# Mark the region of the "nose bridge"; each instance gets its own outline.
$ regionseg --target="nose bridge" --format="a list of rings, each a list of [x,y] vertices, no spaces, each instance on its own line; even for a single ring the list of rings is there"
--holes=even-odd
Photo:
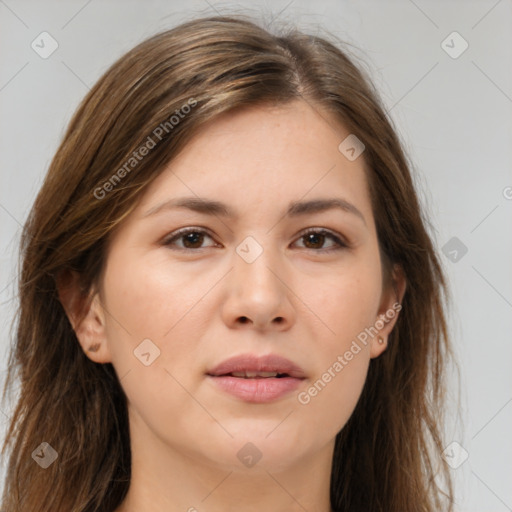
[[[293,314],[287,293],[286,279],[283,273],[283,265],[277,250],[266,243],[270,238],[259,237],[258,241],[254,235],[245,238],[236,248],[233,257],[233,269],[230,282],[231,283],[225,311],[229,313],[229,322],[240,320],[244,323],[248,320],[260,327],[269,325],[274,321],[289,324]]]
[[[262,294],[261,288],[276,294],[283,286],[281,281],[277,276],[281,272],[282,266],[276,250],[270,246],[268,242],[270,237],[257,236],[251,235],[245,238],[236,248],[235,263],[235,269],[243,288],[250,284],[258,288],[257,292]]]

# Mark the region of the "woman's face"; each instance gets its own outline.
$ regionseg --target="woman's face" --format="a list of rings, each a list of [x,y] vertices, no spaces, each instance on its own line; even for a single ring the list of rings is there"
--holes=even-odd
[[[134,211],[123,221],[110,240],[101,288],[82,329],[77,333],[85,351],[93,341],[102,343],[97,353],[86,352],[93,361],[112,362],[128,399],[132,442],[143,448],[148,457],[156,447],[212,465],[241,469],[252,467],[270,471],[332,449],[334,439],[351,415],[364,385],[370,359],[379,356],[387,347],[377,339],[388,335],[395,320],[382,322],[382,314],[396,318],[394,294],[383,291],[380,256],[362,156],[351,150],[350,139],[338,148],[350,133],[301,101],[277,108],[258,107],[214,119],[153,182]],[[184,198],[222,203],[231,215],[226,215],[219,209],[212,213],[172,205]],[[338,200],[343,207],[317,208],[298,205],[321,200]],[[234,356],[243,356],[238,365],[221,368],[214,377],[215,367]],[[288,359],[296,367],[295,371],[277,359],[257,360],[269,355]],[[243,376],[245,371],[267,370],[268,374]],[[191,234],[176,234],[182,228],[190,228]],[[284,377],[273,376],[272,371],[289,375]],[[242,372],[232,377],[229,370]],[[327,232],[305,235],[307,231]]]

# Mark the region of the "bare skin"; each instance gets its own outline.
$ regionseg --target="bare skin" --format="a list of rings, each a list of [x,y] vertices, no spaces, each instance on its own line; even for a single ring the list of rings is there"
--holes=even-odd
[[[369,338],[338,372],[332,365],[351,348],[358,335],[384,317],[403,296],[406,282],[398,273],[396,290],[383,289],[379,249],[362,156],[350,162],[337,148],[350,132],[301,100],[287,106],[252,109],[224,116],[209,124],[153,182],[134,211],[122,223],[111,238],[101,284],[82,323],[74,327],[84,352],[96,363],[112,362],[128,398],[132,457],[132,479],[127,497],[115,512],[261,512],[330,512],[329,485],[335,437],[350,417],[361,394],[371,359],[381,356],[398,315],[379,324],[378,334]],[[301,366],[306,376],[298,389],[269,403],[250,403],[224,392],[205,373],[230,356],[249,353],[260,355],[276,353]],[[172,199],[185,196],[222,201],[239,215],[234,219],[181,209],[162,208],[152,214],[147,212]],[[284,215],[290,202],[321,198],[342,198],[357,208],[362,215],[336,208],[289,218]],[[145,338],[161,351],[147,367],[133,353]],[[327,230],[348,245],[340,248],[330,235],[304,236],[308,228]],[[242,448],[262,457],[251,468],[237,455]],[[207,233],[183,236],[170,241],[174,232],[188,226]],[[250,251],[263,250],[250,264],[235,250],[240,246]],[[330,380],[317,394],[308,391],[330,368]],[[70,297],[61,296],[73,324],[75,316]],[[100,346],[94,353],[87,349],[96,343]]]

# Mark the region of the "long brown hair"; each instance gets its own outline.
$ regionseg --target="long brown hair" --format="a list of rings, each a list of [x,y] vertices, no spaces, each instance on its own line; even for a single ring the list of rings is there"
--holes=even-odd
[[[365,144],[364,161],[387,281],[393,264],[402,267],[408,285],[401,312],[384,354],[371,361],[364,389],[353,414],[336,439],[331,480],[331,503],[334,510],[384,512],[431,512],[452,509],[453,492],[449,471],[441,459],[446,363],[453,356],[445,317],[449,297],[443,272],[415,191],[407,157],[370,79],[336,42],[293,29],[273,34],[245,16],[220,16],[192,20],[143,41],[112,65],[89,92],[73,116],[24,227],[21,243],[22,268],[19,278],[19,308],[4,394],[19,379],[19,395],[2,452],[10,451],[2,505],[3,512],[71,510],[75,512],[112,511],[121,503],[129,487],[131,458],[126,398],[111,364],[94,364],[83,352],[58,297],[57,282],[66,270],[79,272],[84,298],[98,281],[104,262],[106,240],[113,229],[131,212],[147,186],[206,122],[221,114],[251,105],[281,104],[300,99],[344,125]],[[56,450],[59,460],[43,470],[31,455],[44,441]],[[134,163],[132,154],[146,144],[147,155]]]

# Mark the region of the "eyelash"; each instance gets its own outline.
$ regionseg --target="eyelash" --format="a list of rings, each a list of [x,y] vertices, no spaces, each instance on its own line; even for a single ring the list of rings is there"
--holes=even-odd
[[[201,228],[195,228],[183,228],[173,233],[162,242],[163,245],[169,247],[173,250],[177,250],[189,252],[197,252],[208,247],[202,247],[193,249],[191,248],[171,247],[172,243],[190,233],[204,234],[213,239],[213,237],[205,230]],[[322,228],[318,229],[310,228],[301,233],[298,239],[300,239],[310,234],[324,235],[330,238],[335,242],[336,246],[325,249],[309,249],[315,252],[326,253],[348,248],[350,246],[333,233]]]

